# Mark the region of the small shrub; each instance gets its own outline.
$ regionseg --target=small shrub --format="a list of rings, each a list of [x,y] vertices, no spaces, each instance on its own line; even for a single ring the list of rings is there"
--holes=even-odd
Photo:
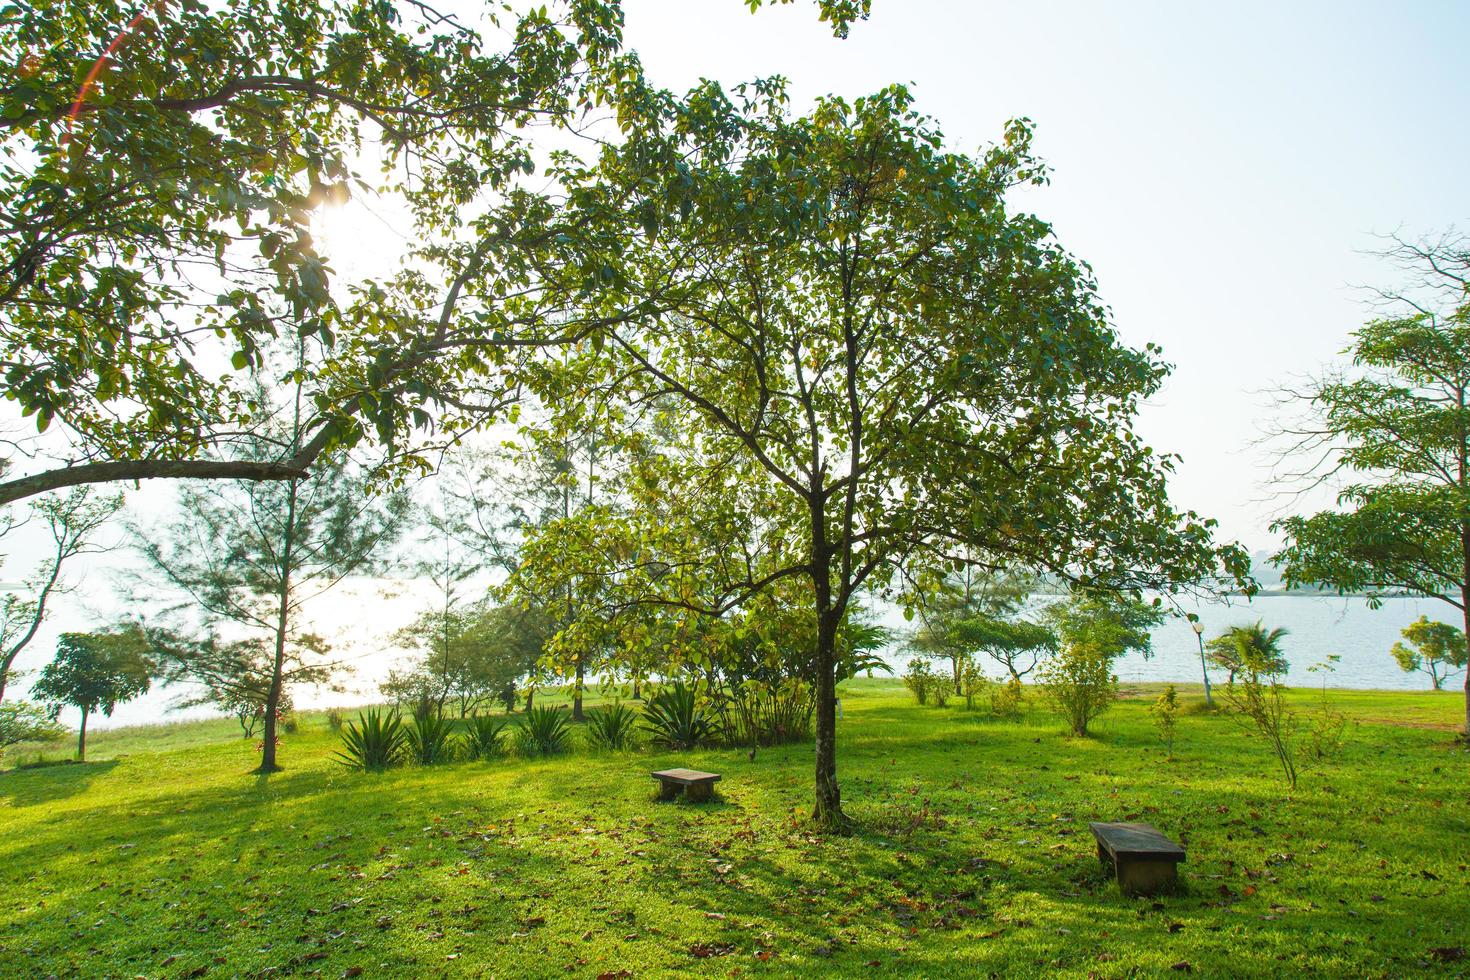
[[[1065,647],[1042,666],[1038,672],[1045,696],[1053,709],[1067,724],[1071,735],[1082,737],[1089,735],[1089,724],[1099,715],[1108,709],[1118,697],[1116,676],[1112,672],[1113,659],[1097,644],[1083,641]]]
[[[590,744],[597,748],[616,751],[621,751],[632,747],[634,740],[634,732],[637,714],[620,701],[615,701],[610,705],[589,712],[587,726],[587,734]]]
[[[1156,731],[1166,747],[1169,759],[1173,759],[1173,746],[1180,704],[1175,686],[1170,683],[1149,708]]]
[[[437,713],[422,717],[416,717],[414,725],[407,729],[407,741],[410,753],[414,761],[421,765],[429,765],[451,761],[453,745],[452,737],[453,725],[451,720]]]
[[[348,722],[341,736],[343,745],[334,758],[348,767],[365,771],[382,771],[402,763],[406,747],[407,734],[396,711],[390,711],[385,715],[373,709],[359,714],[357,723]]]
[[[289,712],[284,714],[279,717],[279,723],[282,730],[287,734],[297,734],[299,727],[299,721],[294,712]]]
[[[991,683],[984,675],[972,658],[966,657],[961,665],[961,691],[966,701],[966,710],[974,710],[977,701],[984,697]]]
[[[993,714],[1000,718],[1014,720],[1020,718],[1025,706],[1025,692],[1019,680],[1012,678],[1003,683],[996,685],[990,694],[991,708]]]
[[[44,743],[57,740],[68,734],[68,730],[59,724],[43,706],[19,700],[0,703],[0,756],[8,748],[14,745],[31,742]]]
[[[335,708],[328,711],[326,718],[329,729],[334,732],[340,732],[344,723],[344,718],[342,712]]]
[[[715,720],[705,712],[699,704],[695,689],[680,682],[658,692],[646,705],[643,724],[655,743],[676,749],[689,750],[709,742],[715,730]]]
[[[547,756],[564,752],[569,746],[571,731],[566,711],[558,707],[534,706],[523,716],[517,731],[521,749],[528,754]]]
[[[486,715],[478,715],[470,719],[464,738],[465,754],[467,758],[474,760],[483,760],[495,757],[503,753],[507,723],[504,719]]]
[[[943,681],[934,674],[927,660],[919,657],[909,660],[907,671],[904,676],[905,685],[915,696],[918,704],[923,705],[927,704],[931,694],[944,686]]]

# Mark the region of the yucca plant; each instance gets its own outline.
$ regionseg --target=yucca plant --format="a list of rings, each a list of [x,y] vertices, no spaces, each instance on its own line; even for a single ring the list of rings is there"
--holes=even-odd
[[[681,682],[661,690],[646,704],[643,728],[649,732],[655,743],[682,750],[693,749],[710,741],[715,729],[715,720],[699,706],[695,690]]]
[[[407,743],[407,733],[396,711],[385,714],[374,709],[359,714],[357,722],[347,722],[341,736],[343,745],[334,758],[350,768],[376,772],[386,770],[402,763]]]
[[[571,732],[566,711],[558,707],[537,706],[532,708],[523,718],[517,732],[522,750],[528,754],[543,755],[559,754],[568,748]]]
[[[592,711],[588,716],[587,729],[588,741],[596,748],[619,751],[631,748],[634,742],[637,713],[618,700],[609,705]]]
[[[495,757],[503,752],[507,724],[504,719],[486,715],[478,715],[470,719],[464,738],[465,755],[470,759],[481,760]]]
[[[451,720],[438,713],[434,713],[416,718],[413,726],[406,730],[409,751],[414,761],[421,765],[429,765],[449,761],[452,755],[453,743],[451,739],[453,725]]]

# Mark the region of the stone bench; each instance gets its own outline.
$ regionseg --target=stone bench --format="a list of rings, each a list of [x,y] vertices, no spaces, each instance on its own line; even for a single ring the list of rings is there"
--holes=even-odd
[[[1186,853],[1182,847],[1165,837],[1152,825],[1145,823],[1111,823],[1093,822],[1088,825],[1097,841],[1098,856],[1104,865],[1111,865],[1121,890],[1127,895],[1150,895],[1177,887],[1177,864],[1185,859]]]
[[[660,782],[659,793],[659,800],[674,800],[682,790],[688,802],[703,802],[710,799],[714,783],[720,779],[721,775],[680,768],[653,772],[651,776]]]

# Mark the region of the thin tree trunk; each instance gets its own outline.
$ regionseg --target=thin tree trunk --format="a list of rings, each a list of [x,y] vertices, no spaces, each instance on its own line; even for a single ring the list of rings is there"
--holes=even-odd
[[[585,667],[583,654],[579,653],[576,659],[573,706],[572,718],[576,722],[584,722],[583,698],[585,675]]]
[[[847,827],[847,819],[842,810],[836,763],[835,651],[837,630],[842,612],[833,607],[831,589],[831,553],[825,539],[825,517],[822,499],[818,494],[811,505],[813,541],[812,568],[817,625],[816,661],[815,804],[812,821],[822,829],[841,830]]]
[[[79,762],[85,762],[86,735],[86,731],[89,712],[86,707],[82,707],[81,712],[81,721],[79,731],[79,735],[77,757]]]
[[[1467,654],[1470,654],[1470,530],[1464,536],[1466,558],[1465,563],[1465,583],[1461,589],[1464,626],[1467,645]],[[1470,666],[1467,666],[1465,673],[1464,691],[1465,707],[1465,726],[1464,739],[1470,745]]]

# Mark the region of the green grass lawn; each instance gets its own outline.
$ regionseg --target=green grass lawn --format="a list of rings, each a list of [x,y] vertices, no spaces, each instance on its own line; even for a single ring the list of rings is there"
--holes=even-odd
[[[1057,721],[1039,711],[1023,722],[1004,722],[957,707],[919,707],[892,681],[855,681],[845,689],[840,762],[845,805],[858,827],[850,837],[810,832],[810,745],[761,751],[752,763],[742,750],[510,759],[361,775],[332,763],[337,740],[321,716],[308,716],[280,748],[285,773],[254,777],[255,746],[222,721],[96,733],[89,763],[0,774],[0,973],[9,976],[735,976],[1008,976],[1284,975],[1385,976],[1470,973],[1453,950],[1470,945],[1470,757],[1451,742],[1462,702],[1457,694],[1331,693],[1353,720],[1343,755],[1288,794],[1263,744],[1218,715],[1182,716],[1172,763],[1154,737],[1143,699],[1121,702],[1085,741],[1062,737]],[[1188,847],[1184,893],[1157,899],[1123,898],[1100,869],[1086,822],[1092,820],[1147,820]],[[655,804],[650,770],[682,764],[724,774],[713,804]]]

